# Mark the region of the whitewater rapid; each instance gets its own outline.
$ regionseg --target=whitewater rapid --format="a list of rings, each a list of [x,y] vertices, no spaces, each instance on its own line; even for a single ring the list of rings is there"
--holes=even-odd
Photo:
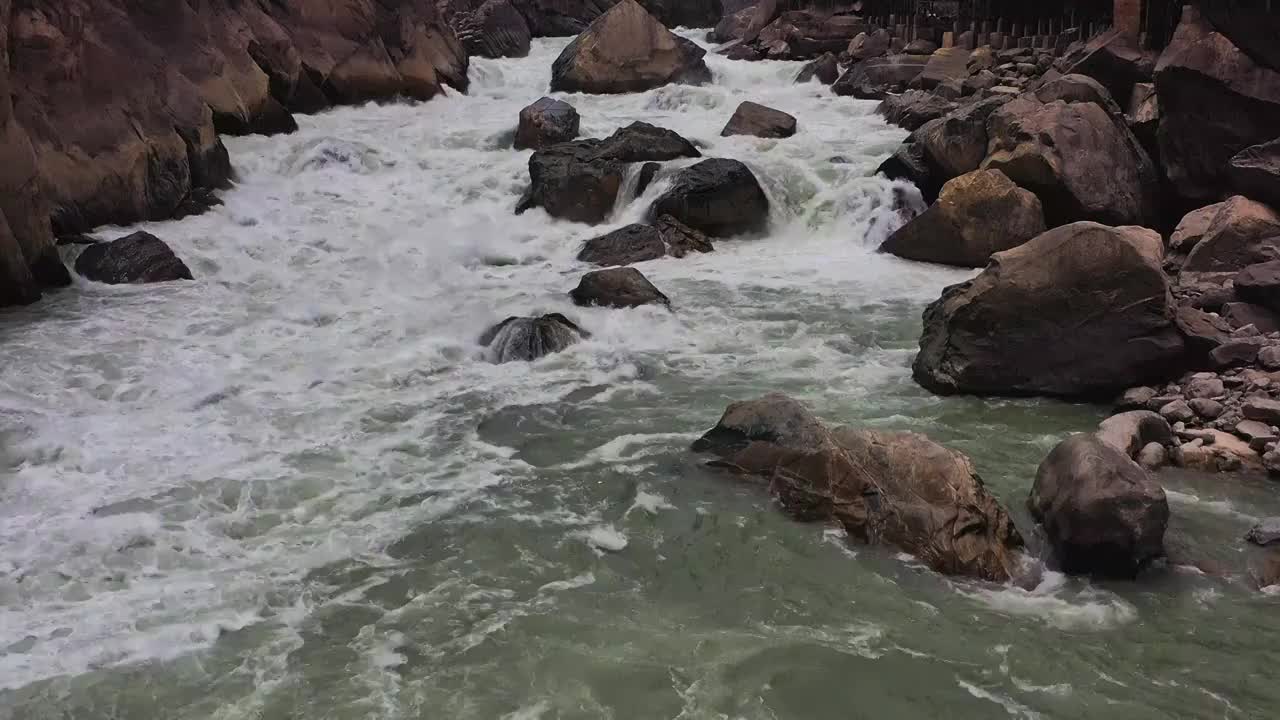
[[[430,708],[440,717],[771,717],[826,717],[839,706],[789,706],[814,692],[796,684],[783,701],[768,699],[765,667],[821,667],[866,678],[862,693],[887,681],[885,713],[958,706],[959,717],[1052,717],[1062,707],[1108,708],[1109,701],[1171,690],[1115,668],[1060,679],[1036,632],[1109,633],[1142,625],[1143,600],[1052,574],[1034,591],[951,582],[777,516],[762,493],[703,471],[686,447],[732,401],[777,389],[797,395],[831,420],[922,431],[970,453],[1006,505],[1019,507],[1038,459],[1066,433],[1097,422],[1097,408],[1046,403],[932,398],[909,381],[922,306],[973,273],[901,261],[873,252],[919,195],[872,172],[906,135],[874,115],[875,103],[835,97],[820,84],[793,84],[799,63],[737,63],[708,55],[715,83],[614,97],[557,95],[580,110],[583,137],[602,137],[638,119],[677,131],[712,156],[742,159],[762,180],[773,209],[767,238],[717,241],[715,253],[638,264],[675,308],[577,309],[566,295],[588,268],[574,259],[584,240],[641,218],[665,180],[633,199],[627,191],[607,224],[590,227],[512,211],[527,182],[528,153],[509,149],[518,110],[543,95],[563,39],[538,39],[524,60],[472,60],[470,92],[418,104],[366,105],[303,118],[294,136],[227,139],[238,177],[223,206],[195,219],[138,226],[164,238],[193,270],[196,282],[126,288],[81,282],[48,302],[0,318],[0,704],[98,712],[109,706],[129,717],[417,717]],[[534,364],[488,364],[476,338],[507,316],[562,312],[593,333],[590,339]],[[748,98],[797,115],[800,134],[784,140],[718,136],[736,105]],[[1220,717],[1225,706],[1196,688],[1176,702]],[[919,703],[895,680],[919,672]],[[107,239],[139,228],[104,228]],[[973,645],[974,627],[992,641]],[[1011,653],[1025,677],[1008,672]]]

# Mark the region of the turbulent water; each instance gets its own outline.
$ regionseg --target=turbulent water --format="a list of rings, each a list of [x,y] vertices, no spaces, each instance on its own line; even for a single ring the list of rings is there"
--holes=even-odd
[[[1033,590],[946,579],[889,550],[851,546],[834,530],[786,520],[760,491],[704,468],[687,446],[732,401],[779,389],[804,399],[831,421],[924,432],[972,455],[987,483],[1029,528],[1022,506],[1039,461],[1060,437],[1096,424],[1102,409],[1045,402],[932,398],[908,377],[923,306],[966,273],[901,261],[872,252],[898,220],[894,185],[869,175],[905,134],[873,116],[874,105],[791,82],[798,64],[710,61],[716,83],[620,97],[566,96],[582,112],[584,136],[603,136],[637,118],[673,129],[703,145],[705,155],[741,158],[763,179],[773,207],[769,237],[718,242],[716,253],[640,264],[674,308],[578,309],[565,296],[586,268],[573,259],[585,238],[637,219],[666,181],[621,202],[608,226],[593,228],[511,211],[527,179],[527,153],[508,149],[517,111],[544,93],[561,40],[537,40],[528,59],[473,62],[471,93],[416,105],[354,107],[303,119],[297,135],[228,141],[240,179],[222,207],[202,217],[150,226],[190,264],[197,282],[130,288],[82,283],[40,305],[0,317],[0,718],[1105,718],[1266,718],[1280,705],[1280,602],[1241,583],[1171,566],[1137,583],[1096,584],[1050,574]],[[1191,543],[1230,566],[1241,535],[1256,516],[1280,513],[1280,502],[1262,482],[1168,477],[1176,525]],[[488,364],[476,338],[506,316],[562,312],[593,333],[591,339],[535,364]],[[719,130],[744,98],[789,110],[800,119],[793,139],[719,138]]]

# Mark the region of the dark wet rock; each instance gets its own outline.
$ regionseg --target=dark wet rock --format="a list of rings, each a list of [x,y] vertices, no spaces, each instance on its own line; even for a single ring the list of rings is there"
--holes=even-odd
[[[1044,232],[1045,226],[1040,202],[1034,194],[1015,185],[1000,171],[981,170],[953,179],[944,186],[936,202],[923,213],[892,234],[881,246],[880,250],[909,259],[968,267],[984,267],[993,253],[1013,248]]]
[[[194,279],[189,269],[162,240],[151,234],[140,231],[113,241],[87,245],[75,261],[75,271],[90,280],[111,284],[150,283]]]
[[[781,111],[749,101],[744,101],[738,107],[722,131],[720,136],[748,135],[766,138],[785,138],[793,136],[796,132],[796,118]]]
[[[657,174],[661,169],[661,165],[656,162],[646,162],[641,167],[638,174],[635,193],[636,197],[642,196],[651,184]]]
[[[1263,204],[1241,196],[1235,196],[1217,205],[1201,238],[1190,251],[1183,267],[1184,271],[1239,271],[1250,265],[1280,258],[1280,214]]]
[[[909,84],[921,74],[928,60],[927,57],[908,55],[894,55],[869,59],[854,64],[833,84],[832,89],[835,94],[843,96],[851,96],[862,99],[883,99],[889,92],[901,92],[907,89]]]
[[[682,223],[669,215],[662,215],[655,221],[655,226],[666,244],[668,254],[677,258],[681,258],[693,252],[704,253],[714,252],[714,246],[705,234]]]
[[[817,78],[822,84],[831,85],[839,78],[840,69],[837,58],[834,53],[826,53],[818,58],[805,64],[795,79],[797,83],[805,83]]]
[[[937,121],[925,124],[915,135],[916,142],[920,144],[930,172],[940,178],[939,185],[951,179],[978,169],[987,155],[989,140],[987,125],[989,117],[1008,101],[1004,98],[991,98],[965,106]]]
[[[1051,230],[1016,248],[993,255],[987,269],[971,281],[951,287],[925,311],[921,350],[912,367],[917,381],[934,392],[1021,395],[1086,396],[1117,392],[1148,380],[1169,377],[1183,361],[1184,341],[1174,325],[1171,292],[1160,262],[1162,239],[1154,231],[1133,227],[1112,228],[1094,223],[1078,223]]]
[[[1228,173],[1233,186],[1240,192],[1245,195],[1269,204],[1273,207],[1280,207],[1280,138],[1268,142],[1246,148],[1231,158]]]
[[[536,317],[510,317],[486,331],[479,340],[479,344],[487,348],[489,362],[502,363],[517,361],[532,361],[553,353],[560,352],[580,339],[591,336],[563,315],[557,313]]]
[[[623,0],[598,18],[562,52],[553,65],[551,87],[553,91],[605,94],[639,92],[671,83],[702,84],[710,81],[711,75],[703,59],[705,51],[694,43],[672,33],[634,0]]]
[[[938,196],[944,181],[931,171],[929,164],[926,162],[924,146],[919,142],[914,142],[910,138],[901,145],[877,168],[877,172],[892,180],[906,180],[915,185],[920,191],[925,202],[932,202]]]
[[[580,125],[580,117],[575,108],[567,103],[548,97],[544,97],[521,110],[514,143],[515,149],[537,149],[553,144],[570,141],[578,136]]]
[[[1064,572],[1109,577],[1133,577],[1149,562],[1163,555],[1163,537],[1169,521],[1169,509],[1164,490],[1146,471],[1126,455],[1093,435],[1081,434],[1069,438],[1058,445],[1040,465],[1028,502],[1028,508],[1035,519],[1042,524],[1056,560]]]
[[[1001,170],[1017,184],[1035,192],[1041,200],[1050,227],[1082,220],[1091,220],[1112,225],[1145,225],[1155,217],[1156,170],[1128,129],[1095,103],[1057,100],[1050,103],[1019,97],[1001,106],[989,118],[987,128],[991,144],[982,167]]]
[[[913,131],[930,121],[953,112],[957,107],[956,103],[932,93],[915,90],[910,90],[900,95],[890,95],[882,101],[877,110],[887,121],[904,129]]]
[[[916,434],[883,432],[842,427],[829,430],[801,404],[786,396],[773,394],[755,400],[731,404],[719,422],[692,446],[695,451],[713,453],[721,459],[711,464],[743,475],[763,478],[782,509],[793,518],[806,522],[836,521],[842,525],[851,539],[870,544],[889,544],[914,555],[938,572],[997,581],[1007,580],[1015,573],[1022,540],[1007,512],[986,489],[967,457]]]
[[[1197,364],[1210,363],[1209,356],[1218,348],[1230,340],[1231,328],[1220,316],[1189,306],[1183,305],[1177,308],[1175,315],[1175,323],[1186,341],[1188,352],[1188,361]]]
[[[719,159],[708,159],[681,171],[676,177],[670,189],[656,200],[650,211],[651,218],[669,215],[686,225],[713,237],[720,237],[761,232],[768,226],[769,203],[757,179],[748,167],[737,160]]]
[[[1231,159],[1246,148],[1274,140],[1280,127],[1280,71],[1259,63],[1201,17],[1201,11],[1188,4],[1179,27],[1160,58],[1154,75],[1161,108],[1159,139],[1161,162],[1175,191],[1185,199],[1204,202],[1219,198],[1232,179]]]
[[[553,217],[594,224],[604,221],[611,213],[622,185],[625,163],[670,160],[683,157],[697,157],[701,154],[691,143],[674,132],[642,122],[634,122],[604,140],[588,139],[553,145],[534,152],[529,161],[531,184],[516,209],[517,214],[536,207],[543,207]]]
[[[569,293],[574,303],[580,306],[596,306],[620,308],[631,308],[649,304],[670,305],[668,298],[662,293],[639,271],[630,267],[617,267],[588,273],[581,278],[578,286]]]
[[[666,247],[662,237],[658,230],[652,226],[640,224],[632,224],[599,237],[589,239],[576,258],[581,261],[602,265],[619,266],[655,259],[666,255]]]

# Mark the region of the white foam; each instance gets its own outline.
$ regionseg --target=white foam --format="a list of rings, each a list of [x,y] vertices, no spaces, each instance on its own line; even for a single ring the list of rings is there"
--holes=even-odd
[[[628,539],[625,535],[612,526],[608,525],[600,525],[592,528],[584,534],[584,538],[589,545],[601,551],[610,552],[620,552],[628,546]]]
[[[1088,584],[1078,585],[1060,573],[1046,571],[1039,585],[1030,591],[1009,584],[998,588],[955,586],[958,593],[980,602],[997,611],[1013,615],[1037,618],[1053,628],[1076,631],[1098,631],[1110,629],[1135,621],[1139,615],[1135,607],[1118,596]]]

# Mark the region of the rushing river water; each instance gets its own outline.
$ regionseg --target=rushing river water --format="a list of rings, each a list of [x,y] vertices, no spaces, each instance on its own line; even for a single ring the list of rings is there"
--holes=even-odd
[[[621,203],[609,225],[595,229],[511,211],[527,179],[527,153],[508,149],[517,111],[544,93],[561,40],[537,40],[528,59],[473,62],[471,93],[416,105],[355,107],[306,118],[295,136],[229,140],[240,183],[206,216],[150,226],[189,263],[198,281],[136,288],[81,284],[37,306],[0,317],[0,718],[904,718],[1271,718],[1280,706],[1280,602],[1241,583],[1172,566],[1135,583],[1095,584],[1050,573],[1034,591],[944,578],[887,549],[849,546],[836,531],[783,518],[762,491],[706,469],[687,447],[733,401],[777,389],[806,400],[828,421],[922,431],[971,455],[988,484],[1029,528],[1023,504],[1039,461],[1060,437],[1096,424],[1101,408],[1045,402],[930,397],[909,378],[923,305],[968,274],[874,254],[895,221],[893,184],[868,175],[905,135],[873,115],[874,103],[834,97],[818,84],[793,85],[796,63],[736,63],[709,56],[716,83],[620,97],[570,96],[590,137],[639,119],[680,131],[712,155],[742,158],[762,177],[774,207],[768,238],[718,242],[716,253],[641,264],[675,309],[577,309],[565,295],[587,268],[573,259],[584,239],[642,216],[646,199]],[[1253,518],[1280,512],[1277,493],[1262,481],[1168,477],[1176,526],[1203,552],[1230,566]],[[535,364],[487,364],[475,338],[502,317],[556,311],[577,319],[594,338]],[[797,115],[801,133],[783,141],[718,137],[734,107],[749,98]]]

